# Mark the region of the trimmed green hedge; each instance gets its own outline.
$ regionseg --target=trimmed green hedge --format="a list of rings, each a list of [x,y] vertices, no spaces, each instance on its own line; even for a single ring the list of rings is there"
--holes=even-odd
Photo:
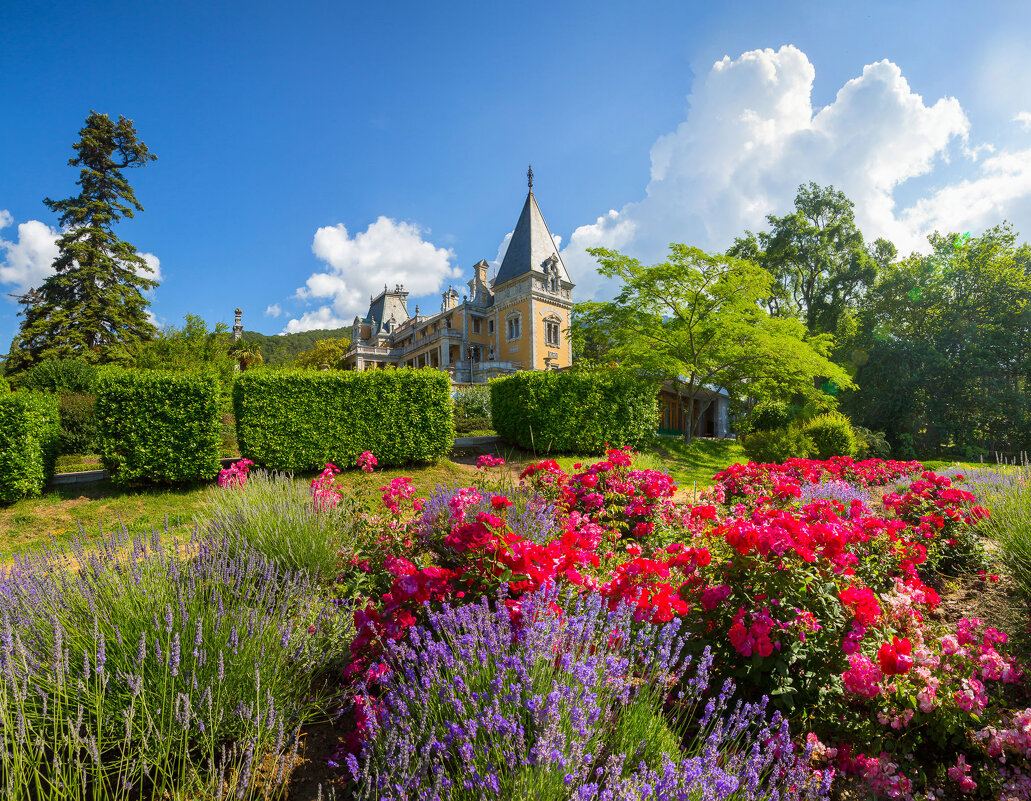
[[[585,453],[601,453],[607,444],[614,446],[638,446],[657,426],[657,389],[653,384],[618,371],[578,372],[526,372],[495,379],[490,382],[492,417],[495,429],[505,442],[542,454],[560,452]]]
[[[95,406],[102,462],[115,483],[137,482],[172,483],[189,482],[214,478],[220,470],[220,448],[219,381],[213,374],[134,370],[106,372],[99,380]]]
[[[448,454],[453,447],[455,432],[449,377],[443,372],[428,368],[355,372],[351,371],[249,371],[236,378],[233,393],[238,439],[242,456],[270,469],[286,471],[316,471],[331,462],[343,467],[353,466],[362,451],[372,451],[381,467],[428,460]]]
[[[23,497],[39,494],[52,474],[57,453],[60,424],[57,396],[32,393],[17,393],[0,396],[0,503],[10,504]]]

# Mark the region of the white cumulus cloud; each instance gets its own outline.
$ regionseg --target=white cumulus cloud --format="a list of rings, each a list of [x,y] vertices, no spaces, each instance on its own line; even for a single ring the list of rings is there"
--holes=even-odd
[[[291,319],[282,333],[294,333],[313,330],[319,330],[340,328],[349,324],[350,322],[336,316],[329,306],[322,306],[315,310],[304,313],[299,319]]]
[[[1031,199],[1031,151],[1010,152],[985,144],[970,144],[970,123],[957,98],[945,97],[929,102],[913,90],[897,65],[886,60],[870,64],[838,90],[832,103],[815,109],[811,97],[816,70],[802,51],[790,46],[747,52],[735,59],[725,57],[695,81],[684,120],[675,130],[660,137],[651,148],[651,173],[642,198],[574,230],[562,255],[583,298],[606,292],[595,273],[595,260],[585,253],[586,247],[614,247],[649,262],[664,258],[669,242],[683,242],[711,250],[723,250],[747,229],[764,230],[766,215],[790,213],[798,186],[809,181],[834,186],[855,202],[856,220],[869,241],[882,236],[894,242],[902,253],[927,249],[926,235],[934,230],[977,230],[1001,221],[1014,200]],[[904,205],[896,195],[901,186],[919,176],[930,176],[930,188]],[[1031,114],[1022,111],[1017,121],[1031,125]]]
[[[61,232],[37,220],[30,220],[17,225],[17,239],[9,241],[0,236],[0,255],[3,259],[0,263],[0,284],[12,285],[14,291],[9,294],[21,294],[32,288],[39,287],[47,277],[53,274],[52,266],[59,253],[57,242]],[[160,260],[154,253],[145,252],[140,254],[152,272],[139,269],[138,274],[144,277],[159,281],[163,279]],[[0,209],[0,230],[14,224],[13,216],[6,210]]]
[[[149,273],[143,269],[136,272],[142,277],[157,281],[163,280],[163,275],[161,271],[160,259],[155,255],[146,251],[145,253],[139,253],[150,269]]]
[[[385,284],[391,287],[400,282],[414,297],[439,291],[446,280],[463,276],[461,270],[451,265],[455,255],[452,250],[438,247],[422,238],[425,230],[414,224],[381,216],[364,231],[352,236],[343,224],[319,228],[314,235],[312,252],[325,263],[326,269],[311,275],[295,295],[309,303],[323,298],[329,303],[288,322],[287,332],[337,327],[350,323],[354,316],[367,310],[369,297],[379,293]]]
[[[1026,130],[1031,130],[1031,112],[1025,111],[1020,111],[1014,117],[1014,121],[1018,122]]]
[[[17,237],[10,241],[0,236],[0,284],[8,285],[14,291],[10,294],[22,294],[31,288],[38,287],[52,272],[52,264],[58,253],[56,242],[59,232],[34,219],[17,225]],[[0,230],[10,226],[14,223],[13,217],[8,211],[0,209]]]
[[[265,311],[265,315],[274,318],[278,318],[282,313],[281,307],[277,304],[270,304]]]

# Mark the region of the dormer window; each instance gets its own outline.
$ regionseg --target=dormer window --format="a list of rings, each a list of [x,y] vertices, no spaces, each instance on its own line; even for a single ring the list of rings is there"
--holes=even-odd
[[[544,263],[544,269],[547,280],[547,286],[551,292],[556,293],[559,291],[559,267],[558,269],[559,260],[556,254],[552,254]]]

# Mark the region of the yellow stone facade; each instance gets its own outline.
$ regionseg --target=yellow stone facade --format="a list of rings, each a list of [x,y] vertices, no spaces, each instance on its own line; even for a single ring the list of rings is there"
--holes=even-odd
[[[431,367],[448,371],[456,383],[481,383],[493,377],[523,370],[559,369],[571,365],[572,349],[568,334],[573,286],[533,194],[532,185],[496,278],[488,279],[489,265],[482,260],[474,266],[468,292],[460,296],[453,286],[443,293],[440,312],[422,316],[417,305],[414,314],[408,314],[408,293],[401,284],[370,299],[370,309],[364,317],[356,317],[352,326],[352,344],[343,361],[347,369],[380,369],[389,366]]]

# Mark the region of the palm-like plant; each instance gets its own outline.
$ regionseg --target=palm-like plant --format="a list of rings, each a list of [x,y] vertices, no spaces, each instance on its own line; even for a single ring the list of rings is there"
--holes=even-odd
[[[241,372],[246,371],[249,367],[263,363],[263,359],[260,344],[252,341],[237,340],[231,344],[227,351],[228,355],[236,360]]]

